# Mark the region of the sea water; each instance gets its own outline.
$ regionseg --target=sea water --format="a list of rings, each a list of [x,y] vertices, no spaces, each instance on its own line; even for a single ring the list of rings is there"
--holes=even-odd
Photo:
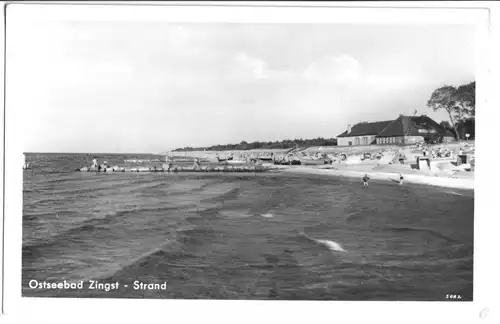
[[[23,239],[22,254],[22,296],[130,298],[355,300],[446,300],[446,295],[454,294],[465,300],[472,300],[473,266],[474,195],[472,191],[453,190],[460,195],[435,187],[372,181],[364,188],[361,179],[273,173],[181,173],[78,173],[75,169],[89,163],[93,157],[81,154],[29,154],[27,160],[33,169],[24,171]],[[104,289],[30,289],[34,282],[65,283],[91,283]],[[129,159],[151,159],[157,157],[136,155],[101,155],[98,160],[114,165]],[[338,245],[343,251],[329,248]]]

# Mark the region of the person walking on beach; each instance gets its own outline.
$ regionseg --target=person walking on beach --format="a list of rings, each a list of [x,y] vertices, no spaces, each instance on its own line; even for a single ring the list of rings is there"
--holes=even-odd
[[[400,174],[400,178],[399,185],[403,185],[403,177],[401,173]]]
[[[366,173],[365,176],[361,179],[363,180],[363,184],[364,186],[368,186],[368,180],[370,179]]]

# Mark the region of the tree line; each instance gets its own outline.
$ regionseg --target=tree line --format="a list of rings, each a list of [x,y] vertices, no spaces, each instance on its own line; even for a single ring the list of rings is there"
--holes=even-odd
[[[467,84],[457,86],[445,85],[435,90],[428,101],[427,106],[435,111],[445,111],[449,118],[449,122],[442,122],[441,126],[451,130],[455,135],[457,139],[463,139],[466,133],[470,134],[472,139],[474,138],[475,128],[475,93],[476,83],[474,81]]]
[[[334,138],[329,138],[327,139],[320,137],[313,139],[297,139],[291,140],[289,139],[281,141],[267,142],[261,142],[257,141],[249,143],[245,141],[240,142],[239,144],[235,144],[215,145],[208,147],[190,147],[178,148],[173,151],[179,152],[192,151],[214,151],[237,150],[269,149],[289,149],[297,147],[324,146],[333,146],[337,145],[337,140]]]

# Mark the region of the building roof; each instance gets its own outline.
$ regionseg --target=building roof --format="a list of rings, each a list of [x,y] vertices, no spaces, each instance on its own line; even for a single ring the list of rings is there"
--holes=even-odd
[[[443,136],[454,136],[451,132],[440,125],[429,117],[424,115],[420,116],[400,116],[394,120],[369,123],[359,123],[353,126],[348,134],[347,130],[337,137],[345,137],[360,136],[375,135],[378,137],[413,136],[422,136],[430,134],[437,134]]]
[[[376,135],[379,133],[390,124],[395,120],[388,120],[390,121],[386,121],[367,123],[359,123],[353,126],[352,127],[350,132],[348,134],[347,130],[343,133],[337,136],[340,137],[363,136],[372,135]]]
[[[448,130],[444,128],[428,116],[423,115],[421,116],[400,116],[377,135],[377,137],[384,137],[407,136],[423,136],[433,134],[444,136],[453,136],[453,134]]]

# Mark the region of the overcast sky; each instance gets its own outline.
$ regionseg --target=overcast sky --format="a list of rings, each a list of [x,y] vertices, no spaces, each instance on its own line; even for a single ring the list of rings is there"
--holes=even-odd
[[[439,122],[447,117],[433,112],[424,106],[433,89],[443,84],[460,84],[474,81],[474,29],[459,25],[439,26],[435,25],[405,26],[318,24],[243,24],[137,22],[53,21],[27,24],[7,38],[7,99],[23,117],[24,152],[158,152],[185,146],[202,146],[249,141],[272,141],[290,138],[335,137],[345,130],[346,125],[358,122],[394,119],[400,114],[426,113]]]

